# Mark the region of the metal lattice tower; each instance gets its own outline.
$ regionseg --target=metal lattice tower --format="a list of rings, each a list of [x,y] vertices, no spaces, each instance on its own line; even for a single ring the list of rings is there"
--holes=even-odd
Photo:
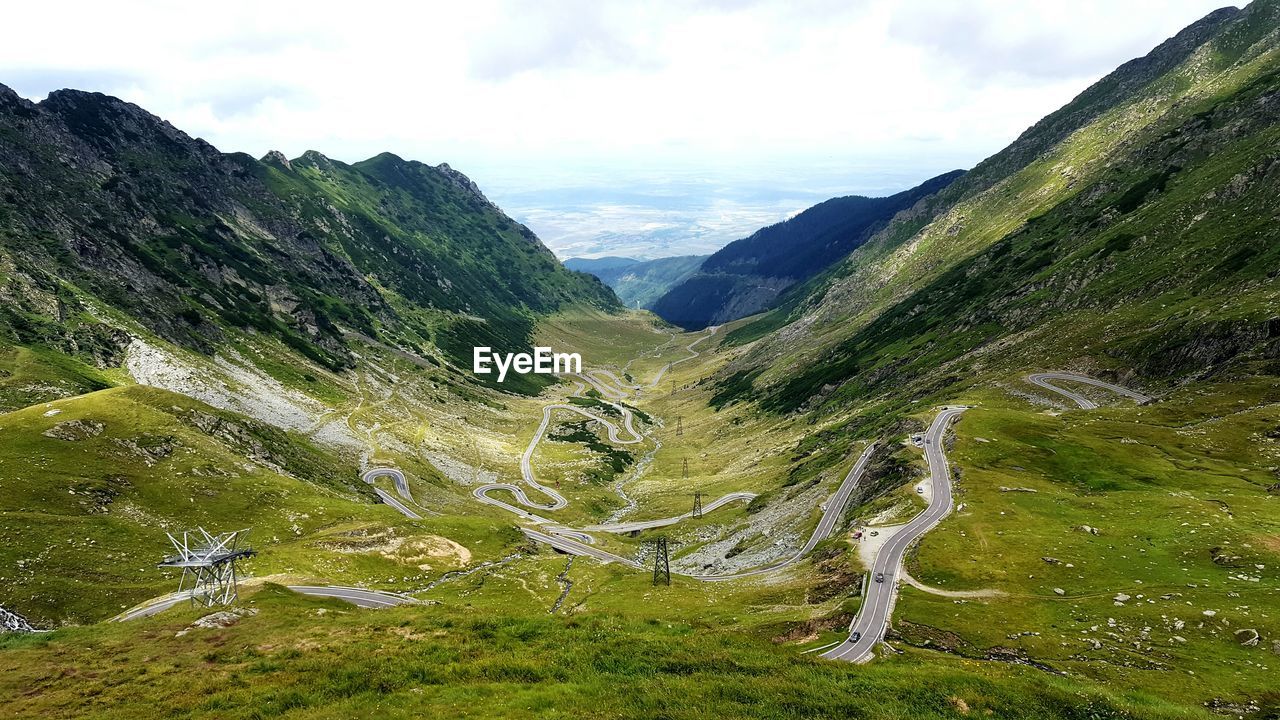
[[[683,479],[688,479],[689,476],[688,463],[687,457],[682,460],[682,475]]]
[[[669,565],[668,542],[667,537],[661,537],[654,540],[655,550],[655,554],[653,576],[653,585],[657,585],[661,582],[665,582],[669,587],[671,583],[671,577]]]
[[[694,519],[703,517],[702,495],[700,491],[695,491],[692,515]]]
[[[213,535],[201,528],[191,531],[183,532],[180,539],[172,534],[166,533],[178,554],[166,557],[159,567],[181,568],[183,572],[178,593],[186,591],[195,606],[208,607],[233,604],[238,596],[236,562],[254,555],[255,551],[246,545],[248,529]]]
[[[676,436],[682,436],[683,432],[682,420],[682,416],[677,416],[677,421]]]

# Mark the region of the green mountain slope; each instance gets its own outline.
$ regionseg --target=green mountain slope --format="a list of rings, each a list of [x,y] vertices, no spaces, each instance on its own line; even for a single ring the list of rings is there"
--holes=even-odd
[[[852,196],[831,199],[810,208],[785,221],[763,228],[750,236],[733,242],[710,256],[702,263],[699,272],[673,287],[652,304],[654,311],[666,320],[691,330],[744,317],[772,307],[780,292],[822,271],[862,244],[894,216],[946,187],[962,175],[962,171],[954,171],[931,179],[912,189],[883,198]]]
[[[574,305],[617,308],[613,294],[592,278],[565,270],[535,236],[492,205],[466,177],[446,165],[432,167],[386,154],[349,166],[310,151],[292,163],[275,153],[260,162],[241,154],[223,154],[131,104],[98,94],[59,90],[35,105],[0,86],[0,251],[15,280],[57,298],[53,310],[19,302],[5,310],[4,323],[16,341],[81,345],[94,326],[59,328],[76,292],[85,293],[139,321],[148,331],[184,347],[210,353],[238,332],[266,333],[281,338],[298,352],[330,368],[349,367],[354,361],[345,334],[354,331],[424,355],[439,347],[443,359],[467,367],[475,343],[509,350],[527,346],[537,317]]]
[[[678,256],[644,261],[615,258],[584,259],[572,258],[564,261],[567,268],[592,274],[611,287],[621,300],[629,307],[649,309],[662,296],[697,272],[708,256]]]
[[[986,189],[971,187],[949,207],[915,219],[902,218],[774,314],[738,331],[737,339],[745,342],[774,328],[733,371],[739,379],[751,377],[766,406],[778,410],[864,403],[906,386],[918,388],[916,398],[965,382],[991,365],[1070,366],[1164,382],[1216,372],[1225,363],[1272,357],[1274,350],[1277,182],[1278,10],[1275,2],[1256,2],[1239,14],[1214,13],[1216,33],[1163,75],[1143,86],[1109,77],[1080,97],[1097,117]],[[1096,99],[1117,86],[1130,88],[1109,110],[1097,113]],[[1017,144],[986,165],[1007,168],[1021,153]]]

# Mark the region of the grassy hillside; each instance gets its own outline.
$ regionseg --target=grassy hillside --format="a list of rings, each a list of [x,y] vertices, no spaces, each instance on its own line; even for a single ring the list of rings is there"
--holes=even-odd
[[[748,360],[730,370],[751,378],[766,407],[781,411],[858,404],[903,394],[904,382],[915,399],[964,382],[991,367],[1074,366],[1162,383],[1211,373],[1237,358],[1273,357],[1271,319],[1276,316],[1273,235],[1277,192],[1275,103],[1280,86],[1277,5],[1256,2],[1178,66],[999,183],[956,204],[909,236],[897,225],[851,256],[828,287],[792,305],[790,318],[767,317],[735,336],[743,342],[773,328],[788,327],[757,344]]]
[[[1260,0],[1242,12],[1220,11],[1100,83],[971,173],[899,213],[845,259],[789,291],[780,310],[711,332],[681,333],[645,312],[622,311],[603,284],[566,271],[457,173],[385,156],[347,166],[311,152],[296,160],[225,157],[119,104],[64,95],[47,108],[9,101],[0,149],[20,131],[66,133],[100,181],[110,163],[142,162],[110,189],[74,185],[89,201],[12,181],[0,278],[5,335],[0,365],[0,604],[53,632],[0,636],[0,715],[18,717],[174,715],[196,717],[731,717],[1272,718],[1280,712],[1274,677],[1280,658],[1280,336],[1275,221],[1280,215],[1280,3]],[[551,404],[592,409],[616,421],[622,415],[573,376],[505,392],[473,382],[449,360],[475,340],[545,344],[581,352],[586,368],[615,375],[642,441],[614,445],[600,423],[556,409],[529,460],[533,473],[569,503],[544,515],[572,526],[673,516],[729,491],[758,496],[636,537],[593,529],[596,547],[649,564],[657,537],[669,540],[674,583],[654,586],[647,571],[561,555],[523,539],[530,520],[473,498],[481,483],[521,483],[521,460]],[[859,605],[871,534],[853,537],[858,522],[884,530],[920,510],[924,456],[909,438],[949,402],[972,406],[943,441],[955,480],[956,508],[911,551],[886,646],[868,666],[828,662],[806,653],[842,639]],[[255,548],[237,618],[218,628],[191,627],[204,613],[184,606],[129,625],[98,622],[177,583],[154,564],[166,550],[164,532],[204,524],[218,531],[252,525]],[[823,503],[872,439],[878,447],[837,532],[805,559],[776,572],[712,584],[680,573],[731,573],[788,558],[816,528]],[[1143,406],[1097,392],[1098,409],[1077,410],[1024,378],[1051,365],[1111,378],[1157,397]],[[295,596],[279,586],[300,580],[403,591],[423,603],[379,612]],[[382,465],[404,470],[418,521],[377,503],[359,472]],[[191,216],[192,234],[169,237],[160,209],[174,205]],[[125,188],[160,179],[171,161],[204,184]],[[13,177],[58,163],[35,153],[0,169]],[[42,229],[26,204],[45,195],[60,221]],[[162,314],[177,301],[195,314]]]
[[[690,718],[755,717],[857,717],[952,718],[966,714],[1004,718],[1207,718],[1209,711],[1183,708],[1156,696],[1113,687],[1096,686],[1018,666],[983,665],[915,652],[866,668],[802,658],[762,640],[729,633],[696,621],[664,621],[662,613],[596,613],[582,618],[479,613],[451,605],[357,613],[337,602],[306,600],[269,586],[248,602],[258,613],[223,629],[194,629],[175,638],[197,615],[186,612],[128,627],[106,626],[65,631],[54,636],[0,640],[0,706],[9,718],[68,717],[83,709],[105,719],[147,713],[192,717],[242,718],[283,715],[322,718],[447,716],[451,717],[566,718],[645,717]],[[57,654],[64,675],[78,677],[75,690],[40,669],[45,657]]]
[[[241,154],[223,154],[135,106],[100,94],[66,90],[33,105],[0,85],[0,270],[19,304],[0,317],[10,341],[79,347],[95,326],[65,327],[66,314],[79,310],[73,296],[81,292],[129,316],[149,332],[184,347],[211,354],[237,333],[265,333],[278,337],[306,358],[336,370],[355,364],[347,333],[355,332],[419,354],[436,354],[460,366],[469,366],[471,346],[482,343],[509,350],[527,346],[537,317],[574,305],[618,308],[615,296],[594,278],[565,270],[533,234],[494,207],[466,177],[446,165],[432,167],[385,154],[351,166],[310,151],[292,163],[276,153],[258,161]],[[94,339],[110,353],[114,340],[106,327]],[[538,383],[525,382],[521,390],[536,390]]]

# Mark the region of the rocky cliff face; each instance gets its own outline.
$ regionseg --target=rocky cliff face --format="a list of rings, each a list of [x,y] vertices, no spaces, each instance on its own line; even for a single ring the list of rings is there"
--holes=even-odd
[[[8,269],[3,293],[14,302],[0,317],[11,342],[74,345],[95,321],[84,314],[86,296],[102,302],[149,332],[181,345],[211,354],[234,332],[271,333],[314,361],[339,369],[353,362],[343,337],[353,331],[418,351],[434,345],[448,358],[463,361],[473,335],[501,348],[526,344],[534,315],[574,304],[616,308],[616,298],[595,280],[565,270],[528,229],[510,220],[463,174],[445,165],[436,168],[386,154],[352,166],[311,151],[294,161],[274,152],[259,161],[240,153],[225,154],[131,104],[101,94],[64,90],[33,104],[0,85],[0,259]],[[110,340],[99,351],[114,358]]]

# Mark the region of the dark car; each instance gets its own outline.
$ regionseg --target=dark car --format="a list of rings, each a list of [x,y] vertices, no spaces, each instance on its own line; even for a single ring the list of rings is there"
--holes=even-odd
[[[861,632],[853,632],[850,637],[850,641],[856,643],[861,639]]]
[[[875,577],[875,581],[878,583],[883,583],[884,581],[884,574],[882,573],[876,573]]]

